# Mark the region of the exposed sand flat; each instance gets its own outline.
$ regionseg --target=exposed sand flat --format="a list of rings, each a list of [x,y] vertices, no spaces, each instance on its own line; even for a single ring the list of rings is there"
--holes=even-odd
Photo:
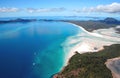
[[[80,30],[81,28],[83,32],[79,31],[81,32],[77,34],[77,35],[69,37],[66,41],[64,41],[66,42],[61,45],[64,46],[64,50],[65,52],[69,52],[70,53],[66,53],[66,59],[65,57],[66,63],[67,65],[68,60],[73,56],[76,51],[80,53],[80,54],[88,52],[96,52],[100,50],[104,49],[103,46],[109,46],[113,44],[120,44],[120,34],[116,33],[115,29],[113,28],[106,29],[102,29],[94,30],[93,32],[89,32],[87,31],[83,28],[74,24],[73,25],[80,28]]]
[[[106,63],[105,63],[108,69],[110,69],[112,73],[113,77],[114,78],[120,78],[120,57],[117,58],[109,59],[108,59]]]
[[[120,38],[120,34],[117,34],[115,28],[111,27],[113,28],[105,29],[101,29],[92,31],[95,33],[97,33],[103,35],[104,35],[105,38],[115,38],[113,39],[118,38]]]
[[[120,28],[120,25],[119,25],[115,28]]]
[[[81,29],[82,29],[83,32],[78,33],[77,35],[69,37],[66,41],[64,41],[66,42],[61,45],[64,46],[64,50],[66,55],[65,61],[65,65],[67,64],[69,59],[74,55],[76,51],[80,53],[80,54],[88,52],[98,52],[100,50],[104,49],[103,46],[109,46],[113,44],[120,44],[120,34],[116,33],[116,32],[115,28],[102,29],[94,30],[93,32],[89,32],[87,31],[83,28],[74,24],[72,25],[79,27]],[[120,56],[119,58],[111,59],[110,59],[105,63],[107,67],[111,70],[113,77],[114,78],[120,78]],[[118,29],[120,26],[117,26]],[[68,52],[70,53],[67,53]]]

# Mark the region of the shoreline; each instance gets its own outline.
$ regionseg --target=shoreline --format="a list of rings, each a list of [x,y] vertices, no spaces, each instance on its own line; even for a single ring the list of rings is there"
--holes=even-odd
[[[71,24],[76,27],[80,29],[86,33],[93,36],[100,37],[104,37],[101,35],[96,33],[90,32],[86,30],[84,30],[86,29],[81,26],[77,25],[73,23],[67,22],[70,24]],[[67,65],[69,60],[75,53],[75,51],[70,51],[67,55],[66,59],[65,57],[65,62],[64,66],[66,66]],[[86,51],[81,51],[81,55],[82,53],[86,53],[90,51],[91,52],[97,52],[99,50],[88,50],[90,49],[85,50],[85,48],[83,49]],[[86,46],[88,48],[90,48],[89,45],[87,45],[83,43],[84,44],[81,44],[81,48],[85,47]],[[77,48],[79,48],[80,46],[80,45],[76,47]],[[102,50],[104,48],[99,49]],[[79,34],[78,32],[77,36]],[[72,37],[72,36],[71,35],[71,37]]]
[[[119,60],[119,61],[118,63],[114,63],[113,61],[113,64],[117,64],[117,68],[116,66],[112,68],[115,68],[115,71],[119,71],[119,73],[120,73],[119,69],[120,71],[119,64],[120,66],[120,59],[119,59],[118,58],[118,57],[120,58],[120,47],[119,49],[120,45],[120,44],[114,44],[110,46],[104,46],[105,49],[102,50],[98,52],[94,53],[86,53],[82,54],[76,53],[69,61],[68,65],[64,67],[61,71],[54,75],[53,78],[66,78],[68,77],[73,78],[77,78],[81,77],[83,78],[87,78],[88,76],[94,78],[98,76],[101,78],[107,77],[111,78],[115,78],[112,76],[112,72],[106,67],[105,63],[108,59],[115,58],[116,62],[117,62],[118,59]],[[116,77],[116,73],[113,75]],[[82,69],[86,69],[87,70],[82,70]],[[120,78],[119,75],[117,78]],[[88,59],[92,58],[91,59],[91,60]],[[103,72],[103,73],[101,72],[102,70]],[[95,66],[95,70],[94,68]],[[96,73],[97,72],[99,73]],[[82,74],[79,74],[80,73]]]
[[[117,58],[108,59],[105,63],[106,67],[111,71],[113,78],[120,78],[120,67],[119,69],[120,61],[120,57],[115,57]],[[117,70],[115,69],[118,68]]]
[[[82,43],[84,44],[79,45],[75,48],[72,49],[76,49],[81,47],[82,50],[83,47],[84,49],[84,51],[80,50],[82,51],[81,52],[77,52],[81,54],[89,52],[97,52],[104,49],[104,46],[109,46],[113,44],[116,44],[114,43],[108,43],[101,46],[101,48],[97,49],[99,48],[90,50],[90,47],[94,48],[92,47],[94,46],[88,45],[89,44],[91,43],[87,43],[87,44],[86,46],[86,43]],[[104,38],[104,35],[98,34],[100,33],[94,32],[95,31],[101,30],[99,29],[93,31],[91,32],[87,31],[86,29],[79,25],[73,24],[75,23],[68,22],[68,23],[73,25],[74,26],[78,27],[79,28],[86,33],[92,36],[100,38]],[[71,50],[71,52],[70,50],[68,54],[65,55],[68,55],[64,57],[66,57],[65,60],[65,64],[61,71],[59,72],[63,71],[67,64],[68,66],[69,62],[68,62],[73,55],[75,55],[75,53],[76,51]],[[89,49],[85,50],[87,47]],[[55,74],[54,76],[56,76]],[[78,35],[78,34],[77,33],[77,35]],[[108,67],[108,69],[109,69],[109,68]],[[111,71],[112,71],[112,70],[111,69]]]
[[[76,23],[69,23],[72,24],[74,26],[75,26],[81,29],[88,34],[99,37],[103,37],[103,36],[97,33],[92,32],[94,31],[94,30],[92,31],[90,32],[86,30],[83,26],[75,24]],[[95,29],[95,30],[99,30],[100,29]]]
[[[84,40],[73,48],[72,46],[72,48],[69,52],[67,55],[66,53],[67,57],[65,59],[65,65],[63,66],[66,66],[67,65],[70,58],[74,55],[77,50],[79,52],[77,53],[84,54],[82,53],[93,52],[97,52],[104,49],[104,46],[109,46],[113,44],[117,44],[116,43],[109,41],[108,40],[108,44],[106,41],[105,44],[103,40],[103,44],[101,40],[96,41],[98,40],[96,40],[94,43],[94,40],[90,40],[86,39],[89,41],[83,42],[86,40]],[[73,24],[75,23],[68,22],[68,23],[73,25],[74,26],[79,28],[86,33],[91,36],[99,38],[103,38],[104,40],[105,36],[107,39],[107,36],[100,34],[97,32],[95,32],[100,30],[102,29],[98,29],[91,32],[87,31],[86,29],[79,25]],[[101,41],[101,45],[99,42],[99,44],[95,44],[99,41]],[[78,34],[77,34],[74,36],[79,35],[79,31]],[[75,41],[76,40],[73,40],[73,44]],[[69,42],[71,42],[70,45],[72,44],[72,41]],[[120,43],[120,40],[118,40],[119,41]],[[91,41],[93,42],[88,42]],[[99,47],[94,47],[97,46]],[[107,28],[106,30],[108,30]],[[73,37],[72,35],[71,37]]]

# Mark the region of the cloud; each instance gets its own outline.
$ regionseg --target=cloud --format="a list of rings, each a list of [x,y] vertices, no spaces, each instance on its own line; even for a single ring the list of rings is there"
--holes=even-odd
[[[35,13],[46,12],[61,12],[67,10],[64,8],[38,8],[40,9],[32,8],[23,8],[23,9],[12,7],[7,8],[9,7],[1,7],[0,10],[0,12],[6,13],[7,12],[18,12],[22,11],[31,13]]]
[[[67,10],[64,8],[48,8],[50,9],[46,8],[41,8],[37,9],[33,8],[27,8],[27,12],[31,13],[40,12],[38,13],[43,12],[61,12]]]
[[[21,9],[16,8],[12,7],[14,8],[10,8],[2,7],[1,9],[0,7],[0,12],[17,12]]]
[[[73,11],[78,13],[81,12],[89,12],[87,13],[93,12],[106,13],[119,13],[120,15],[120,3],[118,3],[114,2],[114,3],[107,5],[99,5],[95,7],[85,8],[80,9],[82,10],[78,9],[73,10]]]

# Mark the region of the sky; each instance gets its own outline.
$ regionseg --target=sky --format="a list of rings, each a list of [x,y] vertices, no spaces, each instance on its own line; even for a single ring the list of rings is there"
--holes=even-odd
[[[120,17],[120,0],[0,0],[0,17],[13,17],[30,16],[87,16],[102,17],[106,17],[104,16],[111,17]]]

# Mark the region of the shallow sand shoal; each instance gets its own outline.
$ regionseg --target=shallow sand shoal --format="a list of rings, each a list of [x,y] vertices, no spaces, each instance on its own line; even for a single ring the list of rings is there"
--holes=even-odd
[[[110,69],[112,74],[113,78],[120,78],[120,57],[116,57],[118,58],[108,59],[106,63],[105,63],[108,69]]]
[[[120,44],[120,34],[116,33],[116,32],[113,27],[111,30],[111,28],[107,29],[102,29],[94,30],[93,32],[89,32],[85,30],[85,29],[80,26],[78,26],[74,24],[73,25],[80,28],[81,30],[77,35],[69,37],[65,42],[66,43],[61,44],[64,46],[64,51],[66,55],[65,60],[66,63],[64,64],[67,64],[68,60],[74,55],[76,51],[80,53],[80,54],[88,52],[98,52],[100,50],[104,49],[103,46],[109,46],[113,44]],[[117,36],[114,36],[115,35]]]

